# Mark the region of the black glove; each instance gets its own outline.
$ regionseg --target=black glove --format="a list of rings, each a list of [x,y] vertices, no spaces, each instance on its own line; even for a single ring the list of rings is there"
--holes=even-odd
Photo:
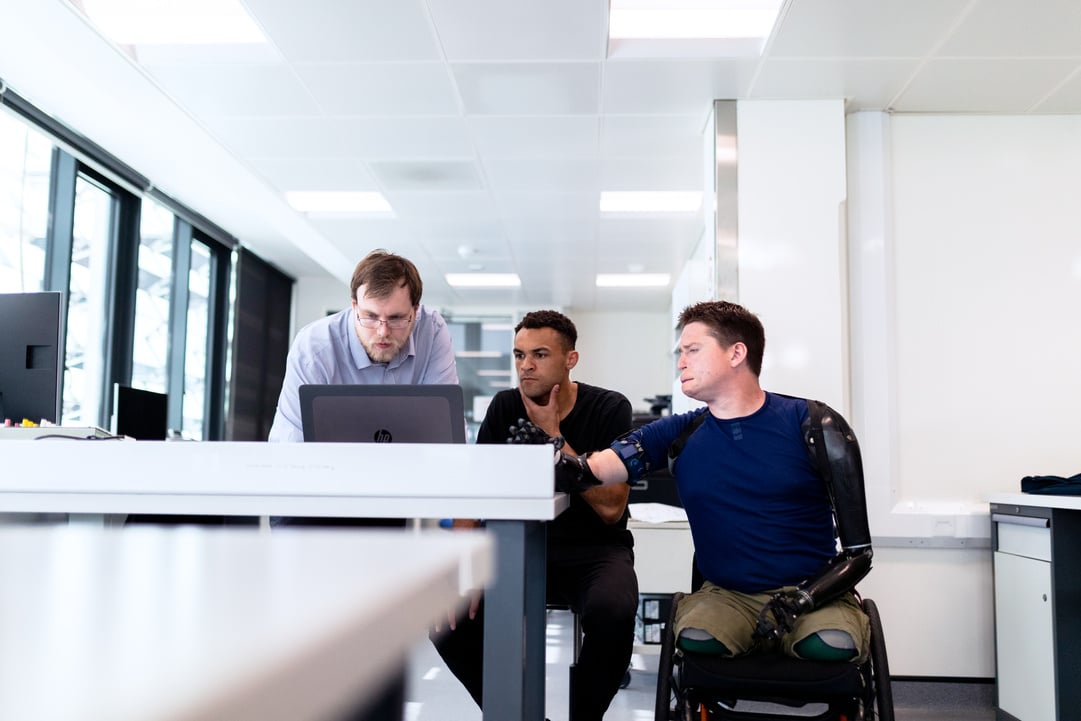
[[[551,443],[557,451],[564,446],[565,442],[562,436],[551,437],[529,420],[519,418],[517,424],[507,428],[510,434],[506,443],[517,444],[540,444]]]
[[[769,601],[765,604],[760,612],[754,633],[754,637],[770,640],[776,640],[792,630],[795,621],[799,616],[813,608],[813,603],[808,595],[798,590],[789,590],[774,594]]]
[[[557,491],[568,493],[580,493],[602,484],[600,480],[596,478],[587,462],[590,453],[579,456],[569,455],[557,450],[555,454],[555,487]]]

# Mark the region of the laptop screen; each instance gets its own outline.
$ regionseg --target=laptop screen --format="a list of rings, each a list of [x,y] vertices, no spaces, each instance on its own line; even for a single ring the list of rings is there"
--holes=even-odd
[[[465,443],[465,426],[462,388],[457,385],[317,385],[300,385],[299,393],[304,441],[311,442],[455,443]]]

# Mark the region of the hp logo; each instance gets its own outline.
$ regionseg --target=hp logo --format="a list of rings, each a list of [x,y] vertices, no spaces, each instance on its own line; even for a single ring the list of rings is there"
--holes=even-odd
[[[392,435],[388,429],[378,429],[373,436],[373,441],[377,443],[388,443],[392,442]]]

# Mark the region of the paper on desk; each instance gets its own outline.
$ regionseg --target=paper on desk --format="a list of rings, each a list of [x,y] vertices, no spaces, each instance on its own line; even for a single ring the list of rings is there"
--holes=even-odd
[[[631,520],[653,523],[661,523],[671,521],[687,521],[686,511],[681,507],[658,503],[632,503],[628,505]]]

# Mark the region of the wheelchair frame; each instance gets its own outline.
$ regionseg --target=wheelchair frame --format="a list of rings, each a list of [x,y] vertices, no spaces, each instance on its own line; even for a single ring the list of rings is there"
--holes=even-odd
[[[717,657],[675,649],[674,620],[678,604],[685,594],[675,593],[669,619],[664,631],[659,658],[655,721],[771,721],[789,719],[821,721],[894,721],[892,691],[882,623],[877,606],[871,599],[861,599],[861,604],[870,621],[870,647],[867,661],[859,665],[844,661],[809,661],[787,657],[777,653],[754,654],[738,657]],[[826,705],[826,709],[814,716],[787,714],[779,709],[751,710],[737,708],[741,700],[801,708],[813,703]],[[706,677],[710,682],[694,686],[695,677]]]

